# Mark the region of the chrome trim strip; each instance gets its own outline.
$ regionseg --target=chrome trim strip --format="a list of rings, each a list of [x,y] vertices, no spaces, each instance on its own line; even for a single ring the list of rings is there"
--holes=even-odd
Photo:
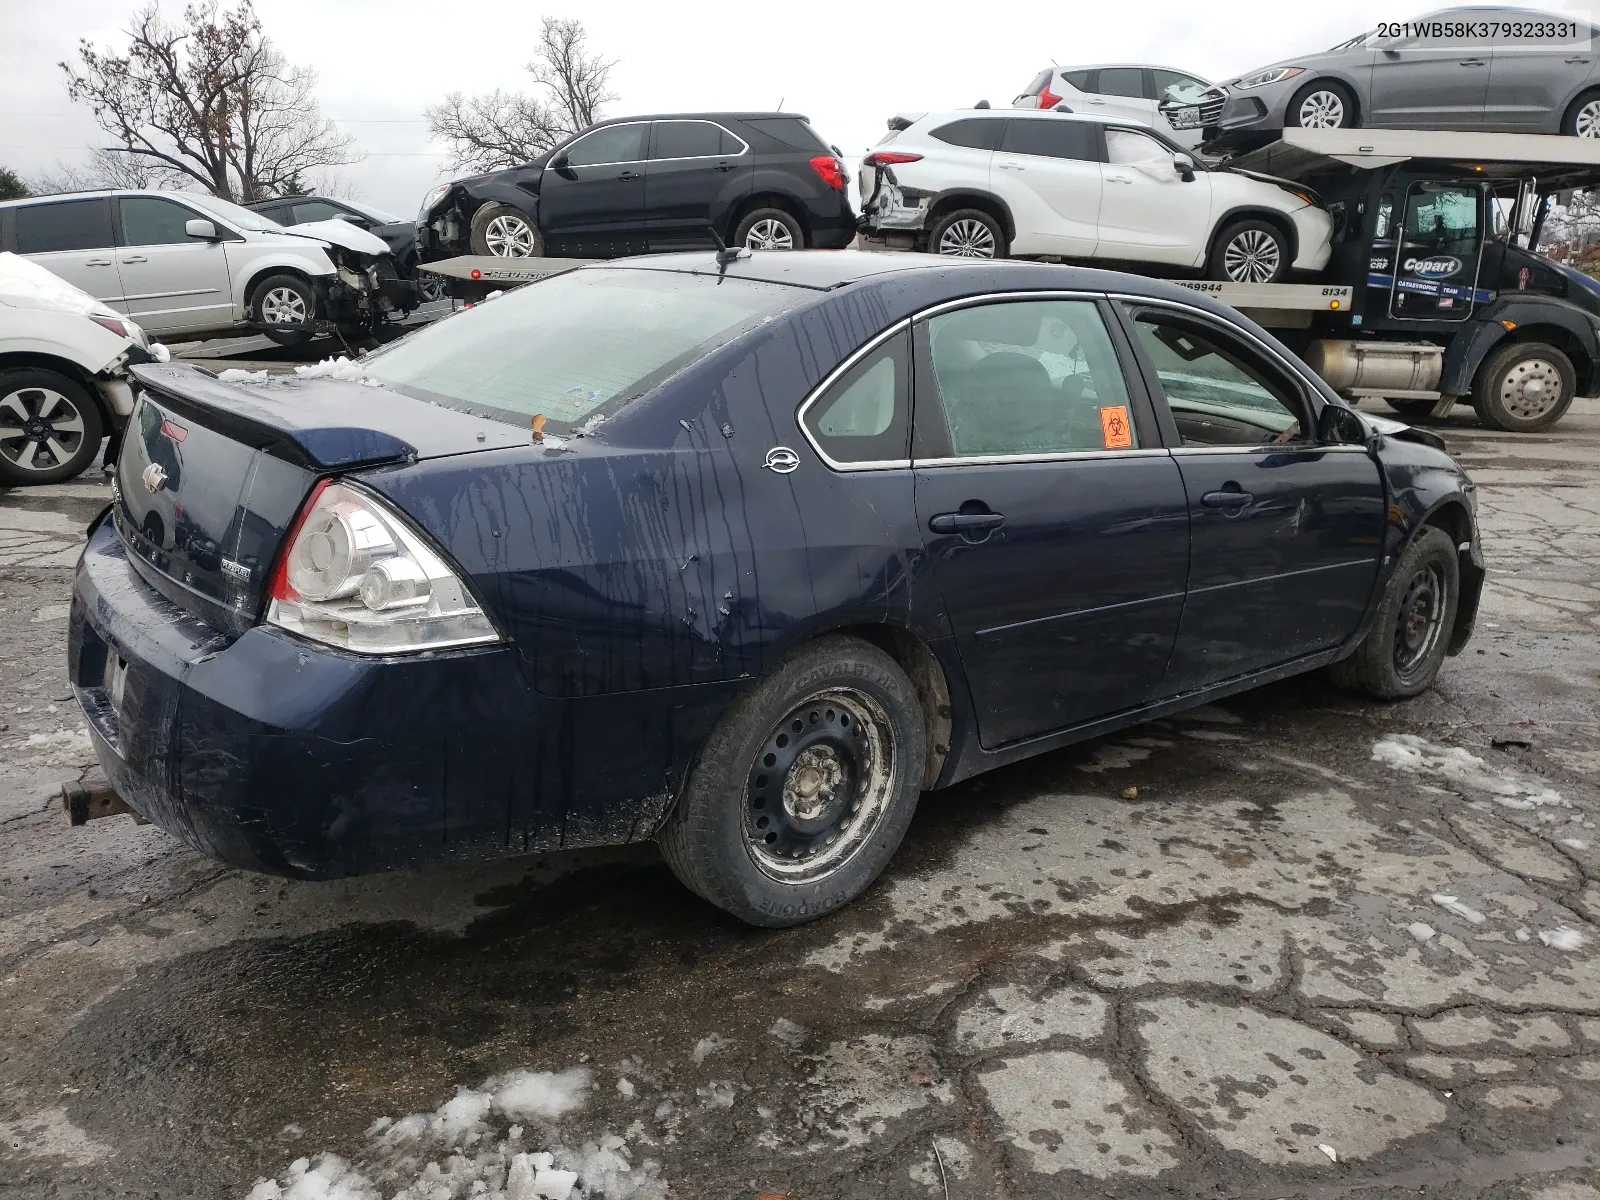
[[[1107,294],[1084,291],[1052,289],[1033,291],[992,293],[942,302],[917,312],[909,319],[914,322],[924,320],[947,311],[999,301],[1066,299],[1096,301],[1107,298]]]
[[[1294,442],[1284,443],[1266,442],[1246,445],[1175,447],[1169,452],[1175,456],[1207,456],[1227,454],[1245,454],[1249,455],[1294,453],[1299,454],[1318,453],[1368,453],[1365,446],[1349,444],[1331,444]]]
[[[795,418],[800,434],[816,455],[831,469],[839,472],[908,468],[911,464],[910,457],[900,460],[881,460],[852,463],[840,462],[825,453],[805,423],[805,416],[814,403],[840,378],[862,359],[897,334],[906,331],[914,318],[906,317],[896,322],[873,337],[851,354],[812,389],[796,411]]]
[[[594,130],[574,140],[562,154],[570,154],[570,149],[591,137],[607,130],[637,125],[646,126],[646,136],[644,148],[648,151],[650,121],[623,121]],[[575,164],[565,164],[573,168],[624,165],[648,162],[648,158],[630,160],[620,160]],[[545,170],[556,169],[547,164]]]
[[[947,457],[913,460],[912,465],[918,469],[927,467],[999,465],[1101,460],[1112,458],[1154,458],[1169,457],[1173,452],[1165,447],[1121,450],[1077,451],[1054,453],[1005,455],[987,455],[963,457]]]
[[[1268,575],[1189,588],[1186,594],[1192,596],[1220,592],[1238,588],[1270,583],[1280,580],[1307,576],[1331,571],[1357,568],[1373,569],[1377,562],[1377,554],[1372,557],[1321,565]]]

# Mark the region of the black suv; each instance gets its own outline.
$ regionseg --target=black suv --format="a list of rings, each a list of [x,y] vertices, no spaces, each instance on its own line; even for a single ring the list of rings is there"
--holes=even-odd
[[[605,257],[713,246],[713,232],[727,244],[759,249],[841,248],[852,243],[856,226],[847,193],[844,164],[801,115],[774,113],[706,113],[627,117],[598,123],[525,165],[441,185],[428,193],[418,218],[418,246],[423,261],[463,254],[527,257],[550,255]]]

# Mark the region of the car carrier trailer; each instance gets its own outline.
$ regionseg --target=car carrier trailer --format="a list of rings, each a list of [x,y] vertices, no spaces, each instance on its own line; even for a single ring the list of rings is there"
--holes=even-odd
[[[1317,193],[1334,218],[1333,254],[1316,283],[1252,285],[1174,280],[1247,312],[1297,352],[1337,391],[1349,398],[1380,397],[1403,414],[1445,416],[1458,403],[1471,403],[1484,425],[1527,433],[1554,426],[1577,396],[1600,393],[1600,284],[1578,271],[1534,253],[1551,200],[1559,192],[1600,186],[1600,140],[1546,135],[1363,129],[1292,129],[1271,145],[1237,156],[1228,164],[1299,182]]]

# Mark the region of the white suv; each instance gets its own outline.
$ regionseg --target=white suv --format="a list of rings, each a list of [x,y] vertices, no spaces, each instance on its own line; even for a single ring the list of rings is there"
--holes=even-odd
[[[968,110],[893,118],[889,134],[862,161],[859,183],[864,200],[861,230],[869,240],[882,240],[892,247],[971,257],[1030,257],[1119,262],[1204,270],[1211,279],[1248,283],[1280,282],[1290,271],[1319,271],[1330,257],[1331,218],[1313,194],[1294,184],[1207,166],[1148,128],[1065,113],[1015,110]]]
[[[381,239],[344,221],[332,220],[286,229],[265,216],[207,194],[146,191],[106,191],[25,199],[0,204],[0,248],[26,257],[155,334],[185,334],[256,327],[280,343],[306,340],[328,322],[347,330],[363,330],[382,317],[418,306],[415,282],[397,279],[389,248]]]
[[[1229,96],[1225,89],[1190,73],[1160,66],[1115,64],[1089,67],[1051,67],[1041,70],[1013,102],[1013,108],[1053,109],[1115,119],[1130,120],[1157,128],[1188,149],[1198,147],[1210,126],[1216,123]]]

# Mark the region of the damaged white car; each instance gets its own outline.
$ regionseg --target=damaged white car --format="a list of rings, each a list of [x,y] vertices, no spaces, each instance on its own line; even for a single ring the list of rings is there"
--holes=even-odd
[[[1148,126],[1052,111],[978,109],[938,114],[909,114],[890,119],[888,135],[862,161],[859,183],[864,205],[858,228],[867,239],[898,248],[969,257],[1028,257],[1204,270],[1209,279],[1255,284],[1278,282],[1292,272],[1318,271],[1329,261],[1332,226],[1329,214],[1314,194],[1300,185],[1205,164]]]
[[[138,324],[33,263],[11,253],[0,253],[0,487],[52,483],[72,478],[88,466],[108,433],[115,447],[134,406],[128,371],[133,364],[167,360],[166,348],[151,341]]]
[[[402,315],[419,304],[416,282],[399,278],[388,245],[374,235],[337,219],[286,228],[256,212],[206,194],[120,190],[26,199],[0,204],[0,250],[23,255],[112,308],[131,317],[152,333],[193,335],[254,329],[283,344],[294,344],[326,331],[365,337],[379,322]]]

